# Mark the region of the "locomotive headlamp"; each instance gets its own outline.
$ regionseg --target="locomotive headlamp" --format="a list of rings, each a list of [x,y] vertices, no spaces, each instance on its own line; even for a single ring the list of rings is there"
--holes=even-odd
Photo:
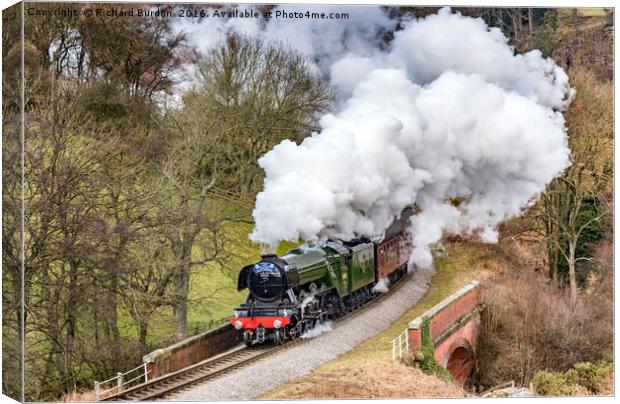
[[[282,323],[280,320],[276,319],[273,323],[274,328],[279,329],[281,327]]]
[[[240,320],[237,320],[234,325],[236,326],[234,327],[238,330],[242,328],[243,324]]]

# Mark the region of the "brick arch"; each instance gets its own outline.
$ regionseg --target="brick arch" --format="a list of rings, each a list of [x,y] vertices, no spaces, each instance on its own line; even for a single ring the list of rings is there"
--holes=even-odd
[[[450,344],[449,348],[449,352],[452,352],[459,348],[462,348],[470,352],[475,355],[475,349],[467,338],[463,336],[460,336],[454,341]]]
[[[475,350],[467,339],[463,337],[460,337],[450,345],[448,359],[446,367],[460,386],[467,387],[472,384],[475,373]]]

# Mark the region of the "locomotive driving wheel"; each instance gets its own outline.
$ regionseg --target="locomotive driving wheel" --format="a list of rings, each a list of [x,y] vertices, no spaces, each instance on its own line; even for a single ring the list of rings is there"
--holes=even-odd
[[[326,311],[322,311],[319,317],[318,322],[320,324],[322,324],[326,322],[328,318],[328,315]]]
[[[275,331],[274,340],[275,345],[280,345],[283,343],[284,339],[283,332],[279,329]]]
[[[292,340],[298,337],[301,333],[301,326],[298,322],[296,325],[291,327],[289,330],[288,334],[290,339]]]
[[[245,331],[243,335],[244,342],[247,347],[250,347],[252,344],[253,336],[251,332]]]

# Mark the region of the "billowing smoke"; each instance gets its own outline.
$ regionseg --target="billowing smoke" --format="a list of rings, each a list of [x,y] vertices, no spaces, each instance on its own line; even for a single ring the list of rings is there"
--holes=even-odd
[[[517,56],[500,30],[486,26],[482,20],[465,17],[446,8],[424,19],[411,19],[395,36],[389,49],[348,49],[331,67],[331,81],[343,97],[338,111],[320,118],[321,130],[299,144],[286,140],[276,146],[258,161],[266,174],[263,191],[259,193],[253,214],[256,225],[250,239],[265,244],[275,244],[281,240],[321,242],[329,238],[349,239],[360,236],[379,237],[405,207],[414,205],[418,213],[411,218],[413,251],[410,263],[422,266],[432,265],[430,248],[444,233],[477,234],[483,241],[496,242],[498,223],[517,215],[532,204],[548,183],[570,164],[564,120],[560,112],[570,101],[572,94],[565,71],[536,51]]]

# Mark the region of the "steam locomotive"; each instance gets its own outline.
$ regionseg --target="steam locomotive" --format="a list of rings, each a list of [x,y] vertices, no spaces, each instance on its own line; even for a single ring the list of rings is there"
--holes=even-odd
[[[231,323],[237,330],[243,330],[244,343],[249,346],[269,341],[279,344],[289,339],[293,339],[328,319],[343,315],[361,306],[371,299],[386,283],[391,284],[407,273],[407,262],[412,249],[410,239],[405,233],[412,211],[408,209],[386,230],[383,240],[377,242],[361,239],[346,241],[329,241],[325,245],[292,249],[282,256],[263,255],[260,262],[242,267],[238,277],[238,291],[248,289],[249,293],[245,302],[235,310]]]

